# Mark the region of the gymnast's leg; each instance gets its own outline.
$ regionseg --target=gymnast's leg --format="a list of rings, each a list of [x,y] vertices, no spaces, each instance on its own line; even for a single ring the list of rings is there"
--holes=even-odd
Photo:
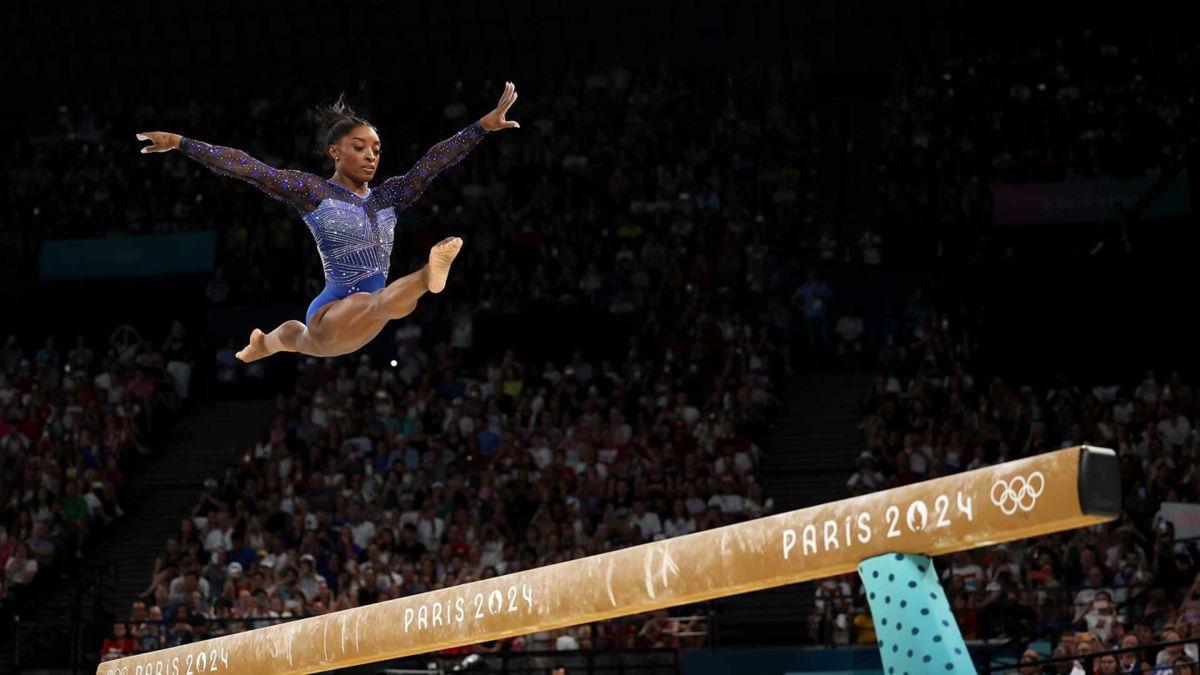
[[[462,238],[450,237],[440,242],[431,248],[428,263],[419,270],[397,280],[376,293],[376,313],[381,317],[389,320],[401,318],[410,314],[415,310],[419,298],[427,292],[440,293],[445,287],[449,270],[463,243]]]
[[[315,356],[320,355],[316,342],[312,337],[304,323],[296,320],[288,320],[266,335],[257,328],[252,331],[249,344],[242,350],[236,353],[237,358],[247,363],[281,352],[300,352]]]
[[[427,292],[439,293],[444,290],[449,270],[463,243],[460,238],[450,237],[431,247],[428,263],[419,270],[397,280],[375,293],[358,293],[328,303],[313,315],[308,326],[297,320],[287,321],[267,335],[257,328],[252,332],[249,344],[235,356],[246,363],[280,352],[298,352],[313,356],[336,356],[357,350],[374,338],[390,320],[404,317],[413,312],[419,298]]]

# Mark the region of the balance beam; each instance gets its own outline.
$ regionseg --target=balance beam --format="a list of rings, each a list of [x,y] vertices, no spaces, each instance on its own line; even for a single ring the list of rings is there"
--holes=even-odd
[[[900,552],[935,556],[1110,521],[1118,516],[1121,504],[1120,477],[1114,452],[1083,445],[955,475],[499,577],[102,663],[97,675],[192,675],[215,672],[250,675],[312,673],[592,622],[856,571],[859,562],[882,554]]]

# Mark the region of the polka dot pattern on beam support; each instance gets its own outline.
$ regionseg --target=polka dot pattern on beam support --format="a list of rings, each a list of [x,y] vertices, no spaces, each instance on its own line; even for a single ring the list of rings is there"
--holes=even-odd
[[[930,558],[924,555],[893,553],[870,558],[859,564],[859,573],[868,592],[869,603],[876,628],[885,673],[948,673],[971,674],[976,672]]]

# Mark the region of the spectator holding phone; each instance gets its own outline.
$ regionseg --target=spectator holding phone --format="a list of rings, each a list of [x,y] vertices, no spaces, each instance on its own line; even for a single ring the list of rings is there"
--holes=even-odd
[[[1090,602],[1084,615],[1084,619],[1087,624],[1088,631],[1096,635],[1103,642],[1107,642],[1112,631],[1115,620],[1115,608],[1110,594],[1105,589],[1097,592],[1094,599]]]

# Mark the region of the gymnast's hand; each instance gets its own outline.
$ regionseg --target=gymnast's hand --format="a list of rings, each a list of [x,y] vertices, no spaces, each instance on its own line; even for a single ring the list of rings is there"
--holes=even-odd
[[[142,153],[164,152],[178,148],[180,144],[181,136],[177,134],[165,132],[141,132],[136,135],[138,140],[150,140],[152,144],[141,148]]]
[[[511,128],[520,128],[519,122],[505,120],[505,114],[516,100],[518,96],[515,90],[515,85],[507,81],[504,91],[495,109],[479,120],[482,127],[488,131]]]

